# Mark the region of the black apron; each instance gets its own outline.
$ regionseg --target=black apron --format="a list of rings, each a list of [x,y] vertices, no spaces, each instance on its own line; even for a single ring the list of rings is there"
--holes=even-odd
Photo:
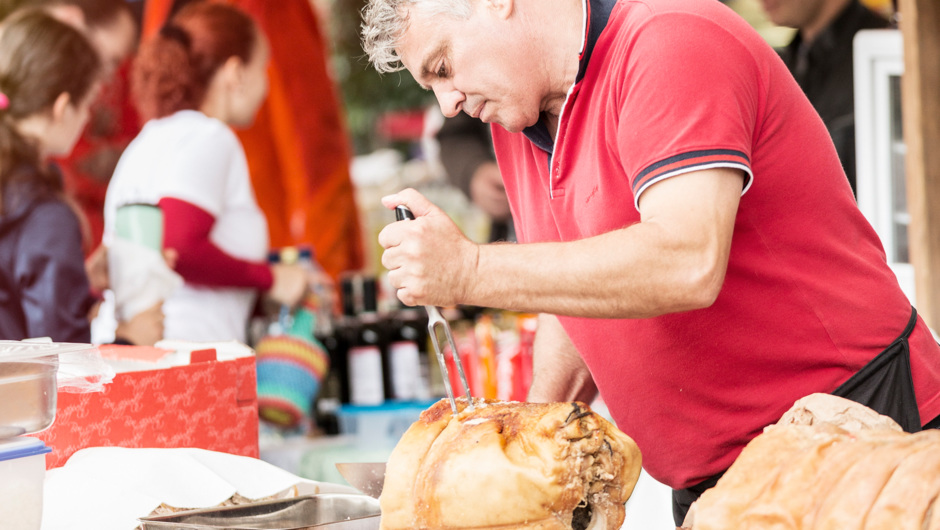
[[[908,325],[899,337],[861,369],[831,393],[831,394],[855,401],[893,419],[907,432],[913,433],[921,430],[921,421],[914,391],[910,362],[910,352],[908,340],[916,324],[917,318],[916,310],[912,307],[912,313]],[[705,491],[715,485],[724,472],[724,471],[686,489],[674,490],[672,495],[674,519],[677,527],[681,525],[691,505]],[[923,427],[925,428],[940,428],[940,416]]]

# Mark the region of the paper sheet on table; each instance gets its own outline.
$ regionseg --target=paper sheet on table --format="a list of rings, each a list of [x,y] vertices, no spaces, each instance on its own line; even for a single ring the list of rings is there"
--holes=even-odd
[[[138,518],[147,516],[162,503],[179,508],[207,508],[217,506],[237,493],[250,499],[269,497],[296,486],[300,495],[322,493],[359,493],[354,489],[343,485],[308,481],[258,459],[199,449],[184,448],[178,449],[88,448],[75,453],[62,468],[48,470],[45,481],[42,530],[132,530],[139,525]]]

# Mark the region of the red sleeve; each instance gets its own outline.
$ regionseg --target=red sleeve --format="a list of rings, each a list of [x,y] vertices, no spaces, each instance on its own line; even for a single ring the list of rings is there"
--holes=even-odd
[[[740,169],[747,175],[745,189],[751,182],[750,157],[759,139],[754,135],[761,127],[758,116],[766,100],[766,84],[770,76],[766,57],[743,36],[714,15],[704,16],[690,12],[665,11],[650,16],[638,30],[617,42],[618,57],[626,57],[623,61],[610,61],[617,66],[611,76],[624,80],[613,92],[612,100],[618,102],[617,117],[610,122],[616,124],[620,157],[625,174],[631,179],[636,209],[642,193],[657,182],[694,171],[717,167]]]
[[[199,207],[183,200],[171,198],[162,198],[158,203],[164,214],[164,249],[174,249],[178,254],[175,270],[189,283],[215,287],[247,287],[268,290],[273,285],[273,276],[269,266],[261,262],[253,262],[232,257],[217,247],[209,238],[215,219],[212,215]]]

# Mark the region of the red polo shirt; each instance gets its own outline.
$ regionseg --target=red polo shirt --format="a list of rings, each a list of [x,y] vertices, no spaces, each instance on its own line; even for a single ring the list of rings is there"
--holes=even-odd
[[[773,50],[742,20],[721,3],[698,0],[621,0],[613,6],[607,21],[596,15],[604,2],[590,1],[581,77],[568,94],[554,145],[540,144],[535,128],[515,135],[493,126],[493,138],[521,242],[577,240],[641,222],[636,203],[642,192],[660,180],[711,167],[737,167],[748,174],[735,225],[728,269],[721,293],[710,308],[645,319],[560,319],[587,364],[617,424],[639,443],[648,473],[676,489],[690,486],[728,467],[748,441],[806,394],[832,391],[891,343],[905,328],[912,309],[887,264],[881,242],[858,209],[826,128]],[[911,338],[912,369],[922,420],[928,421],[940,414],[940,350],[921,319]]]

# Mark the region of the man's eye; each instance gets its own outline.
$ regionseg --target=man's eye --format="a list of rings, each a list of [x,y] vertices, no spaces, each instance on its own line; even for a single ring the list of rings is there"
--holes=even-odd
[[[439,78],[445,78],[447,74],[445,66],[442,64],[439,68],[436,74]]]

